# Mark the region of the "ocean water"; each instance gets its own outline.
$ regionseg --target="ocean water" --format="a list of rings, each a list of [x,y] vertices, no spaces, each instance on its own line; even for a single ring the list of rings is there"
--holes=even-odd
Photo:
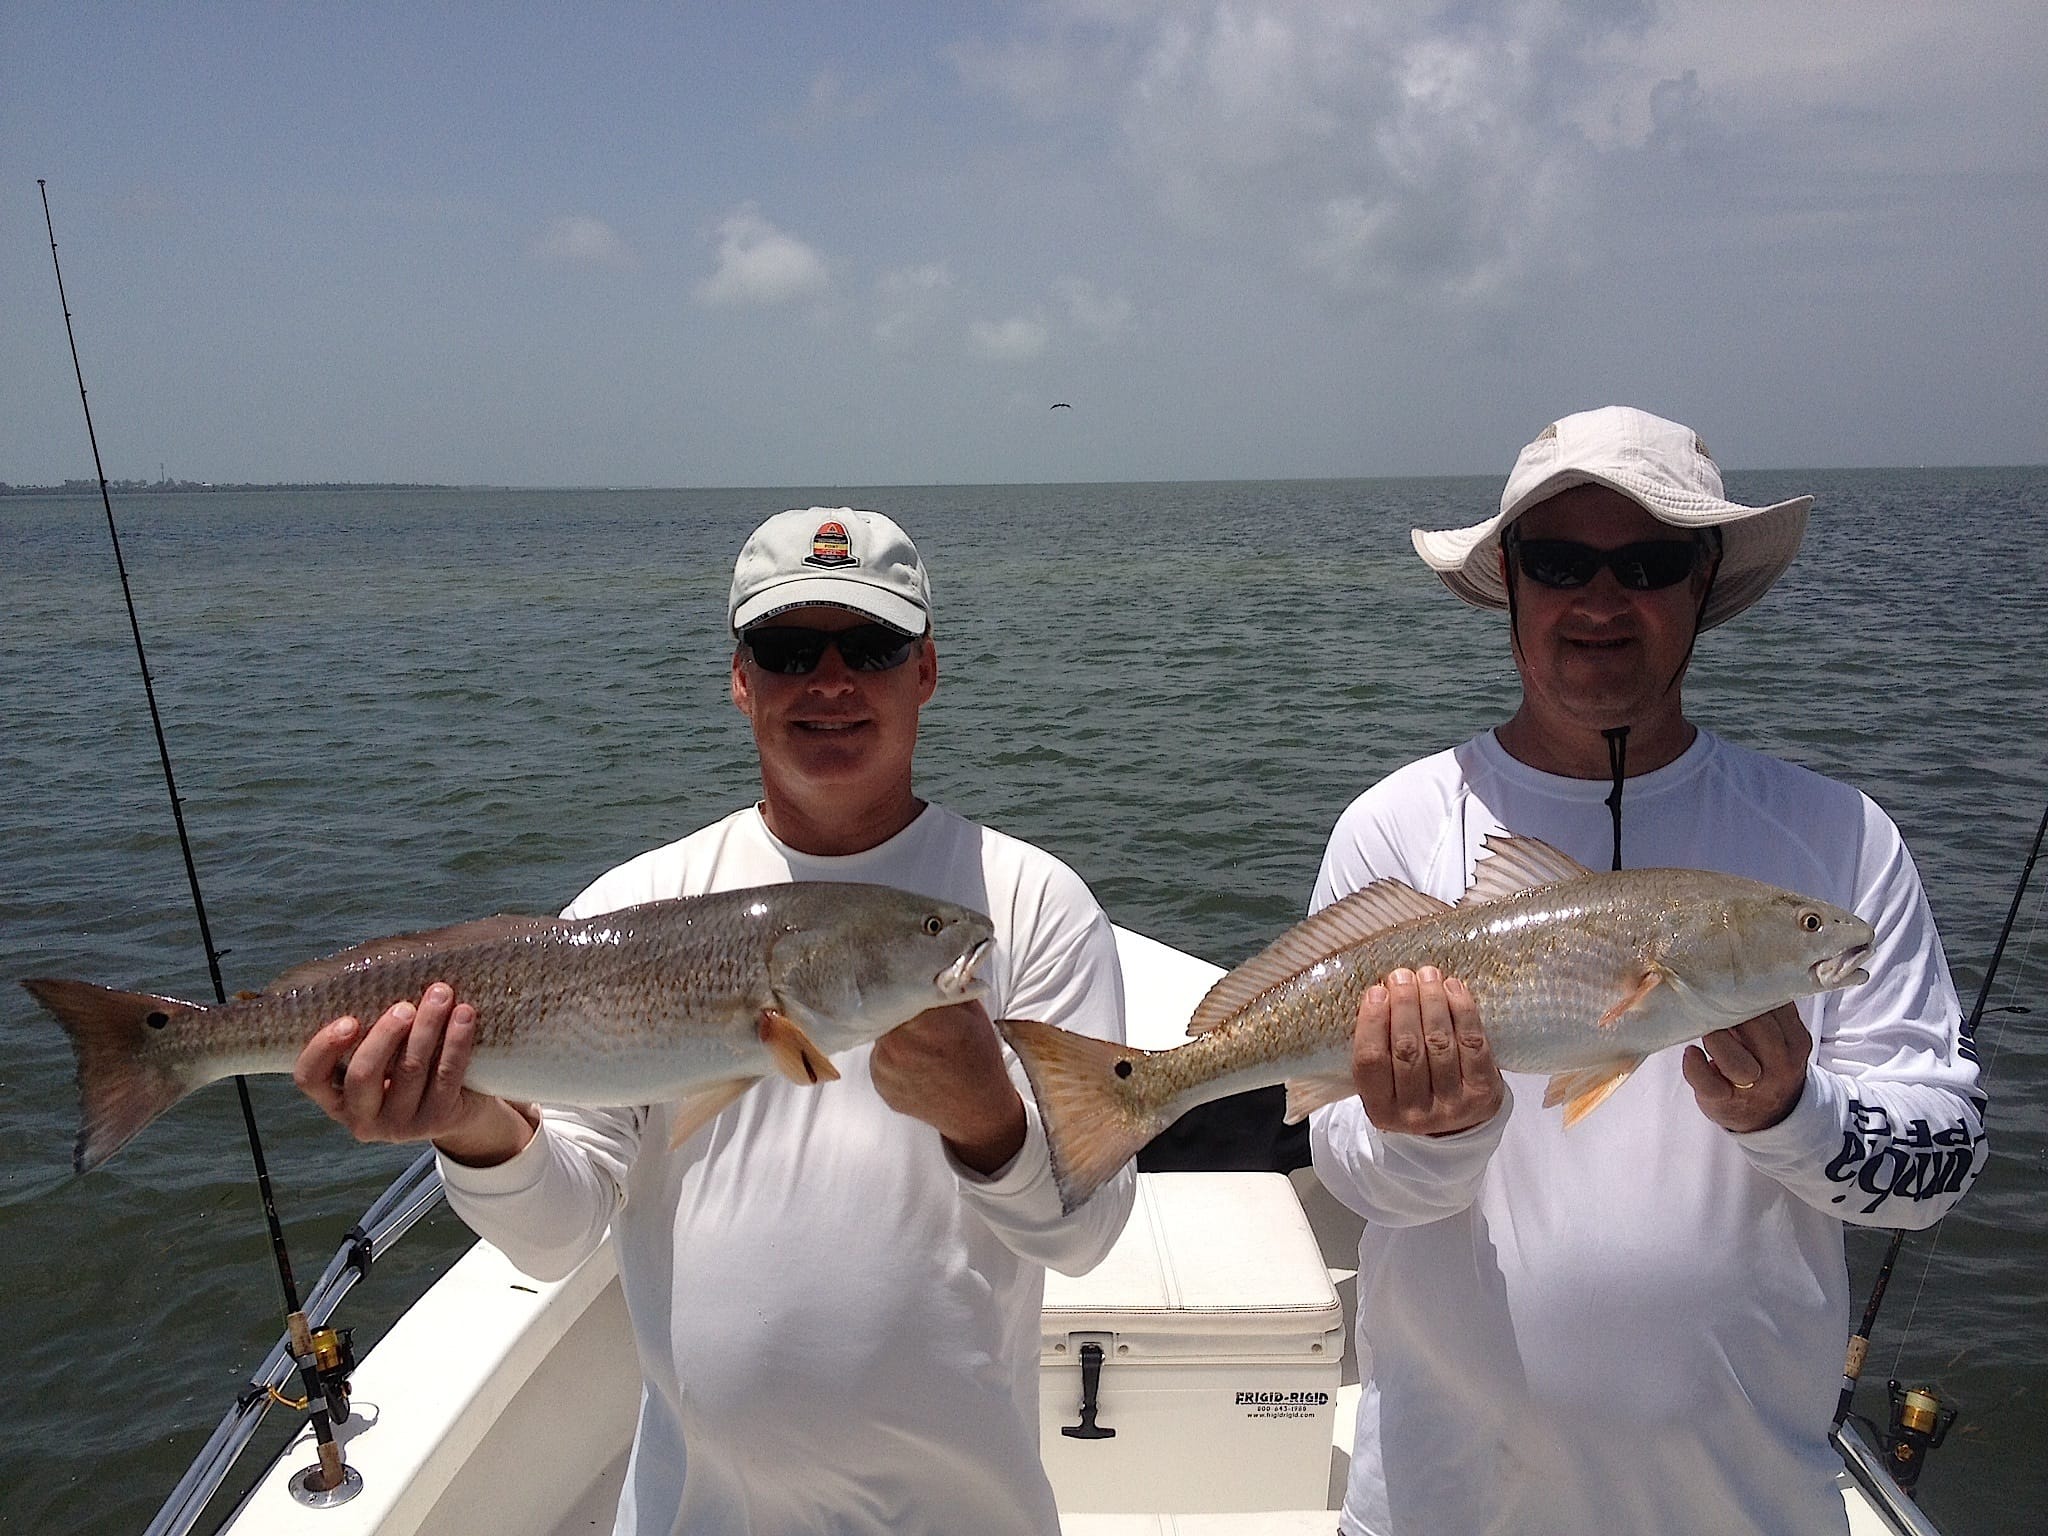
[[[226,985],[256,988],[289,963],[373,935],[499,910],[551,911],[619,859],[707,822],[757,794],[749,735],[727,696],[723,601],[734,551],[755,520],[786,505],[874,505],[910,527],[933,566],[941,679],[920,738],[921,791],[1060,854],[1086,877],[1115,920],[1226,965],[1246,957],[1300,915],[1332,820],[1381,773],[1504,718],[1516,695],[1501,620],[1458,605],[1413,558],[1405,530],[1472,521],[1498,492],[1491,479],[680,491],[328,491],[124,496],[115,509]],[[1974,997],[2048,790],[2048,469],[1749,473],[1730,492],[1751,502],[1809,490],[1820,499],[1802,558],[1761,606],[1702,640],[1687,682],[1690,713],[1726,735],[1861,785],[1901,823],[1921,869],[1967,1006]],[[91,1177],[69,1173],[76,1114],[68,1050],[56,1028],[12,985],[0,987],[0,1415],[0,1528],[38,1533],[139,1531],[280,1328],[281,1308],[233,1093],[222,1085],[182,1105]],[[7,497],[0,511],[0,978],[59,973],[204,998],[210,988],[99,502]],[[1991,1166],[1943,1229],[1911,1238],[1881,1318],[1858,1409],[1879,1413],[1889,1374],[1939,1386],[1960,1413],[1922,1488],[1925,1508],[1954,1535],[2009,1530],[2048,1509],[2048,1206],[2048,1053],[2042,870],[1992,994],[1980,1041],[1993,1102]],[[355,1145],[275,1078],[251,1083],[301,1285],[407,1155]],[[343,1308],[363,1349],[467,1238],[444,1212],[415,1231]],[[1850,1245],[1860,1295],[1883,1241],[1861,1232]]]

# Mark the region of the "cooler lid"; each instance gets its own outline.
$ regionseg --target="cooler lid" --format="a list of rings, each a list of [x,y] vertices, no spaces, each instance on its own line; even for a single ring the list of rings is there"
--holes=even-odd
[[[1107,1257],[1085,1276],[1046,1275],[1042,1327],[1047,1334],[1137,1325],[1166,1325],[1200,1332],[1321,1334],[1342,1325],[1341,1308],[1315,1237],[1287,1176],[1262,1172],[1139,1173],[1131,1220]]]

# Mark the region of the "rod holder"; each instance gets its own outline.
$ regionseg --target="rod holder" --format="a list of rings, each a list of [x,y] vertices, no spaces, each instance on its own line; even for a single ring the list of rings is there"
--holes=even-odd
[[[288,1484],[288,1491],[294,1501],[306,1507],[320,1509],[335,1507],[348,1502],[363,1490],[364,1483],[360,1473],[335,1457],[340,1473],[339,1480],[329,1486],[325,1452],[331,1448],[332,1441],[322,1445],[323,1459],[294,1473]]]

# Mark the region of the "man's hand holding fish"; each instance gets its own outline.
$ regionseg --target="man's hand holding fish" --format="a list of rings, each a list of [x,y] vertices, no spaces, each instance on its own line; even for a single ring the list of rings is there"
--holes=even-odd
[[[475,1091],[464,1084],[475,1042],[476,1010],[468,1002],[458,1002],[448,984],[436,981],[417,1003],[398,1001],[367,1029],[352,1015],[335,1020],[316,1033],[294,1063],[293,1078],[303,1093],[360,1141],[404,1143],[431,1140],[442,1154],[476,1167],[506,1162],[525,1148],[539,1123],[538,1111],[531,1106]]]
[[[1804,1091],[1814,1042],[1796,1008],[1788,1003],[1733,1028],[1711,1032],[1697,1045],[1687,1047],[1680,1065],[1702,1114],[1724,1129],[1743,1134],[1769,1128],[1789,1116]]]
[[[932,1125],[956,1160],[978,1173],[989,1177],[1011,1162],[1025,1143],[1029,1127],[1022,1101],[1008,1078],[1001,1041],[979,1002],[930,1011],[883,1036],[875,1045],[869,1068],[876,1092],[893,1110]]]
[[[1385,1129],[1418,1135],[1450,1135],[1484,1124],[1500,1110],[1507,1093],[1469,986],[1427,964],[1414,971],[1400,965],[1363,992],[1352,1047],[1351,1075],[1359,1097],[1373,1123]]]

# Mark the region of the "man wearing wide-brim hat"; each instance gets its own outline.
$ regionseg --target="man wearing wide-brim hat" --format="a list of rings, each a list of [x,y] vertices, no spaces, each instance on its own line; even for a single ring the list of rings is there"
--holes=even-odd
[[[1681,690],[1698,635],[1760,600],[1797,553],[1812,498],[1755,507],[1728,501],[1716,463],[1693,430],[1633,408],[1609,407],[1559,418],[1522,449],[1496,514],[1467,528],[1413,533],[1420,556],[1467,603],[1504,612],[1522,700],[1500,727],[1394,772],[1353,802],[1334,827],[1312,902],[1316,909],[1387,877],[1456,902],[1490,834],[1539,837],[1590,868],[1682,867],[1742,874],[1856,911],[1877,930],[1865,984],[1822,994],[1649,1058],[1568,1131],[1539,1080],[1497,1070],[1470,990],[1431,969],[1394,972],[1362,1002],[1352,1061],[1358,1095],[1316,1113],[1310,1129],[1316,1169],[1329,1188],[1364,1217],[1357,1298],[1359,1357],[1367,1366],[1341,1529],[1348,1533],[1467,1531],[1798,1532],[1845,1529],[1828,1436],[1851,1318],[1841,1224],[1923,1228],[1947,1212],[1983,1164],[1983,1100],[1946,960],[1912,862],[1892,821],[1856,789],[1725,741],[1686,717]]]

